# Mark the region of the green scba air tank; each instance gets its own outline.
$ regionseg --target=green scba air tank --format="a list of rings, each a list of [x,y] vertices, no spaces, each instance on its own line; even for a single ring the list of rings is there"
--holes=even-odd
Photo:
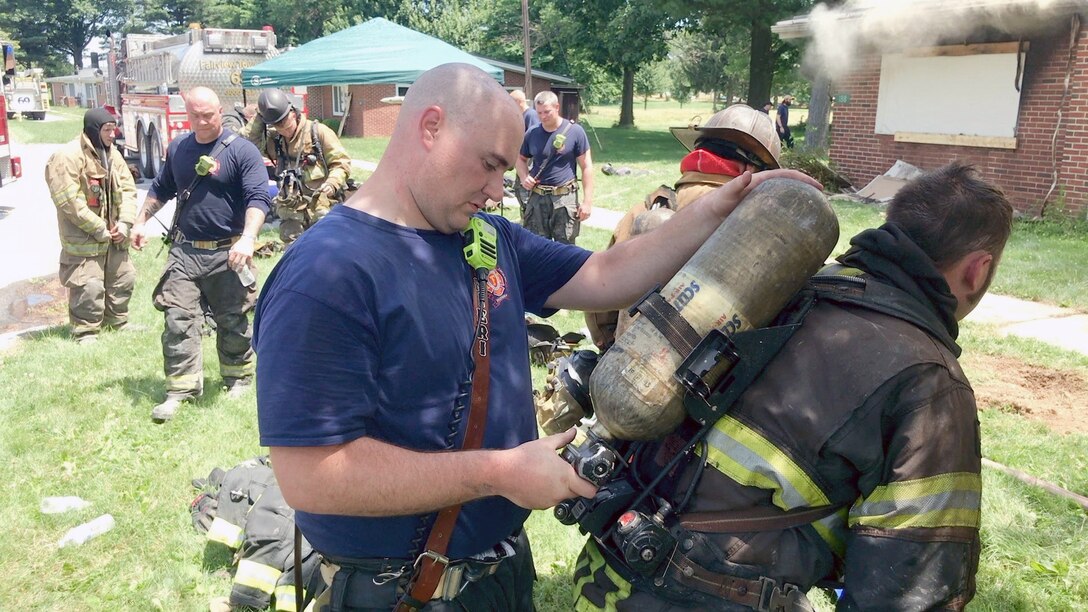
[[[810,276],[819,270],[838,241],[838,219],[820,190],[794,179],[771,179],[754,189],[659,293],[702,336],[716,328],[727,335],[769,324]],[[605,437],[628,440],[652,440],[666,435],[683,421],[685,413],[682,403],[683,388],[673,375],[686,356],[679,353],[645,316],[637,316],[601,358],[590,379],[590,394],[598,422],[593,431]]]

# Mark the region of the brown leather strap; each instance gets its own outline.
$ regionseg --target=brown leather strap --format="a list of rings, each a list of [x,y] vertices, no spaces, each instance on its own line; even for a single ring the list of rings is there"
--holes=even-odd
[[[706,594],[748,607],[761,612],[809,612],[814,609],[804,593],[792,584],[781,585],[771,578],[747,579],[710,571],[697,564],[677,550],[670,559],[669,576],[681,585]]]
[[[708,533],[735,533],[775,531],[790,529],[815,522],[828,516],[844,507],[843,505],[829,505],[812,508],[802,508],[785,511],[774,507],[758,507],[746,509],[714,512],[695,512],[683,514],[679,517],[681,526],[694,531]]]
[[[441,509],[432,527],[422,555],[417,560],[404,595],[398,602],[394,612],[414,612],[425,606],[431,599],[450,561],[446,555],[461,504]],[[489,323],[486,274],[476,274],[474,282],[476,325],[476,337],[473,348],[473,356],[475,367],[472,377],[472,389],[468,420],[462,450],[479,449],[482,445],[488,407],[488,399],[490,378]]]

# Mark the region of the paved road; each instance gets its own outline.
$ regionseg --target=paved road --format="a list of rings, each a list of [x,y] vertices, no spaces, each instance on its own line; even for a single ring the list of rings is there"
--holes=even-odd
[[[12,147],[23,160],[24,176],[0,189],[0,213],[7,212],[0,221],[0,289],[14,282],[56,273],[59,250],[55,212],[44,181],[44,169],[47,159],[60,145],[16,145]],[[986,296],[967,320],[996,325],[999,332],[1038,339],[1066,349],[1088,354],[1088,314],[1068,309],[992,294]],[[619,212],[596,208],[586,225],[611,230],[623,215]],[[158,218],[168,223],[173,214],[173,202],[158,213]],[[142,205],[150,180],[138,184],[138,203]],[[161,234],[165,231],[152,221],[147,226],[150,232]],[[352,160],[361,167],[372,165],[360,160]],[[516,201],[510,200],[507,206],[517,206]],[[10,304],[0,304],[0,308],[8,309]]]

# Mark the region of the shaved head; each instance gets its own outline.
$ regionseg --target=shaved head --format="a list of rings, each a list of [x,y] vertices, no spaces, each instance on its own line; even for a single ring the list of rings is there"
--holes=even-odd
[[[510,95],[520,108],[526,109],[528,105],[526,96],[523,90],[519,89],[515,89],[510,91]]]
[[[493,77],[472,65],[451,63],[439,66],[424,73],[412,84],[403,101],[391,139],[374,173],[364,184],[356,198],[360,209],[399,224],[446,233],[461,231],[467,226],[470,217],[484,208],[489,200],[500,201],[503,195],[503,173],[514,165],[524,136],[522,112],[512,97]]]
[[[514,101],[494,78],[476,67],[461,63],[450,63],[441,65],[422,74],[410,87],[403,101],[393,138],[405,127],[411,128],[426,109],[437,106],[444,110],[445,120],[455,125],[471,128],[495,122],[498,118],[490,113],[516,112],[520,117],[520,110]]]
[[[218,96],[214,91],[206,87],[195,87],[184,94],[186,110],[190,125],[190,129],[195,135],[197,142],[205,144],[215,141],[222,132],[222,110]]]

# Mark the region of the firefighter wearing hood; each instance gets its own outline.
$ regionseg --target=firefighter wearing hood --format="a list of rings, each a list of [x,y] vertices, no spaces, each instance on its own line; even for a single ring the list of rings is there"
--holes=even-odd
[[[128,322],[129,303],[135,280],[135,270],[129,259],[129,233],[136,215],[136,192],[134,180],[120,152],[113,145],[117,119],[103,107],[85,113],[83,133],[51,156],[45,170],[46,180],[57,214],[61,247],[58,276],[69,293],[69,313],[72,335],[81,343],[93,341],[102,328],[122,329]]]

